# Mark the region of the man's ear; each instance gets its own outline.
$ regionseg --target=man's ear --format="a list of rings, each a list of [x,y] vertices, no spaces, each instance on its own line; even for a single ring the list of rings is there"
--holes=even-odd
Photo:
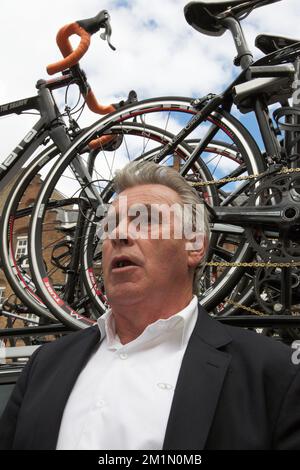
[[[188,257],[188,266],[192,268],[195,268],[201,262],[204,257],[206,253],[207,247],[207,236],[206,238],[204,234],[197,234],[192,240],[186,241],[186,249],[188,253],[187,255]]]

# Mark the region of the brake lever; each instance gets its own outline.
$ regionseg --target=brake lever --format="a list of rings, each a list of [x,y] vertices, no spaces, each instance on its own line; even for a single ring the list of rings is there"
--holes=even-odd
[[[109,22],[107,21],[105,25],[105,30],[104,32],[100,34],[100,38],[107,42],[110,48],[114,51],[117,49],[111,44],[111,41],[112,29]]]

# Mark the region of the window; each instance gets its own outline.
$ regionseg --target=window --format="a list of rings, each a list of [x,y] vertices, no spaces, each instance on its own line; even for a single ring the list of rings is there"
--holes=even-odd
[[[19,258],[25,257],[21,265],[23,267],[29,267],[28,258],[26,257],[28,254],[28,238],[24,236],[20,237],[17,238],[17,243],[15,255],[16,260],[21,259]]]

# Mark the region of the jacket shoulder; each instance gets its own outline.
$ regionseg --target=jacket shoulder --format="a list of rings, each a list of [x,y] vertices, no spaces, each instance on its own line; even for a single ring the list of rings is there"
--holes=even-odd
[[[94,340],[95,344],[100,338],[100,333],[97,325],[74,332],[71,332],[60,338],[48,343],[44,345],[39,348],[38,353],[39,359],[48,357],[52,357],[57,354],[60,355],[75,347],[81,347],[83,344],[88,343]]]
[[[226,325],[221,326],[226,329],[232,340],[231,344],[228,347],[228,352],[230,352],[234,355],[239,357],[244,364],[250,365],[257,370],[262,369],[266,371],[271,370],[279,376],[285,375],[286,374],[292,376],[299,370],[298,362],[295,362],[294,357],[295,350],[278,339],[267,337],[258,332],[238,327]]]

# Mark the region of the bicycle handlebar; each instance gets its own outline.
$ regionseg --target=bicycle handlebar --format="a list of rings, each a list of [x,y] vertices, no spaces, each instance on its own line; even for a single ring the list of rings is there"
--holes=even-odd
[[[99,36],[104,40],[107,40],[109,47],[115,50],[110,41],[111,34],[110,17],[107,11],[104,10],[94,17],[84,20],[77,21],[62,27],[57,34],[56,41],[59,48],[64,58],[60,61],[47,66],[47,71],[49,75],[61,72],[78,64],[79,61],[87,51],[90,45],[91,35],[103,28],[105,28],[105,32]],[[112,105],[104,106],[99,103],[88,85],[88,90],[84,98],[90,110],[98,114],[107,114],[116,110],[116,108]],[[78,35],[81,39],[78,46],[74,51],[69,39],[69,37],[74,34]]]
[[[110,16],[106,10],[104,10],[94,17],[84,20],[77,21],[61,28],[58,33],[56,39],[57,44],[64,58],[60,61],[47,66],[47,73],[51,75],[71,68],[73,72],[65,76],[69,84],[69,77],[73,76],[78,83],[85,100],[90,110],[98,114],[106,114],[114,112],[121,107],[138,100],[135,91],[131,91],[128,96],[128,99],[117,104],[113,104],[106,106],[101,105],[97,100],[88,83],[87,83],[85,74],[80,68],[78,64],[79,61],[87,51],[90,45],[91,35],[103,28],[105,29],[104,33],[100,34],[101,39],[106,40],[110,48],[115,50],[110,41],[112,31],[110,23]],[[115,140],[115,136],[108,135],[104,135],[91,141],[88,145],[91,150],[96,149],[112,142]],[[80,36],[80,42],[78,46],[74,51],[68,37],[74,34]],[[64,76],[59,79],[47,82],[54,88],[58,82],[63,83]]]
[[[57,44],[64,58],[62,60],[47,66],[47,71],[49,75],[55,74],[76,65],[86,52],[90,45],[90,41],[91,35],[86,31],[76,22],[67,25],[61,28],[58,33],[56,39]],[[70,42],[69,37],[74,34],[80,36],[81,40],[79,45],[75,51],[74,51]]]
[[[103,10],[97,15],[95,17],[75,22],[62,27],[57,34],[56,41],[59,48],[64,58],[64,59],[58,62],[48,65],[47,70],[48,74],[52,75],[76,65],[87,51],[90,45],[91,36],[97,32],[102,28],[105,28],[105,32],[101,34],[101,38],[107,41],[110,47],[114,50],[116,49],[111,44],[110,39],[112,31],[110,24],[110,17],[107,11]],[[79,46],[74,51],[68,37],[74,34],[78,35],[81,38]]]

